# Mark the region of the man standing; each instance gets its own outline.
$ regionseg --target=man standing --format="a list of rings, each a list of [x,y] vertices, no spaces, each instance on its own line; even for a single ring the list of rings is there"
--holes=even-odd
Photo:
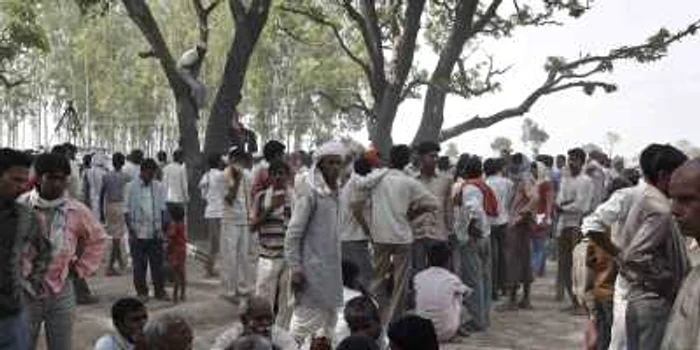
[[[16,198],[22,193],[28,181],[31,158],[24,153],[4,147],[0,152],[0,338],[3,349],[14,350],[24,350],[29,348],[29,324],[27,311],[24,306],[24,291],[35,295],[43,291],[43,280],[51,259],[51,249],[50,242],[42,233],[37,215],[26,207],[15,202]],[[25,251],[34,251],[29,266],[23,265],[22,256]],[[31,271],[27,276],[22,271],[31,266]]]
[[[660,349],[667,350],[673,350],[696,349],[700,347],[700,266],[695,266],[686,277],[675,301]],[[684,236],[700,241],[700,159],[693,159],[674,172],[671,181],[669,191],[670,196],[673,201],[672,212]]]
[[[38,188],[22,196],[19,201],[32,207],[38,214],[52,247],[51,260],[44,282],[44,291],[32,296],[29,304],[31,312],[31,349],[35,348],[40,329],[44,326],[49,350],[73,350],[72,342],[73,324],[76,299],[73,285],[69,276],[69,270],[73,270],[76,278],[86,278],[96,272],[104,255],[106,236],[103,228],[85,205],[67,196],[68,177],[70,176],[70,164],[65,157],[54,154],[42,154],[37,157],[34,165],[38,181]],[[83,243],[82,253],[77,252],[79,240]]]
[[[123,241],[122,240],[127,230],[124,216],[125,210],[125,192],[126,186],[129,181],[128,175],[122,171],[125,161],[125,156],[118,152],[113,155],[112,160],[114,170],[105,175],[100,193],[100,203],[101,207],[100,211],[104,220],[107,232],[112,237],[112,246],[107,271],[108,276],[120,274],[126,266],[123,255],[121,250]],[[118,261],[120,270],[118,271],[114,269],[114,264]]]
[[[149,291],[146,281],[146,272],[149,265],[154,287],[156,300],[170,300],[164,288],[163,253],[163,235],[166,216],[165,192],[161,184],[155,178],[158,167],[155,160],[148,158],[141,165],[139,177],[129,183],[127,189],[126,221],[128,230],[134,270],[133,280],[138,296],[143,300],[147,300],[149,296]]]
[[[103,336],[96,342],[94,350],[146,350],[147,346],[144,335],[144,327],[148,319],[148,315],[146,307],[140,300],[132,298],[123,298],[114,303],[111,310],[112,322],[117,332]]]
[[[451,235],[452,219],[453,211],[451,194],[452,179],[448,176],[440,174],[436,171],[440,148],[438,144],[434,142],[423,142],[417,148],[417,152],[419,157],[420,169],[420,173],[417,178],[437,200],[438,207],[436,212],[427,213],[422,216],[428,216],[431,218],[425,222],[421,222],[421,218],[417,218],[414,222],[419,221],[415,228],[414,235],[415,240],[413,244],[414,262],[414,274],[424,269],[428,266],[427,255],[429,246],[436,242],[447,242]],[[458,262],[452,261],[453,266]],[[455,243],[455,238],[451,241]]]
[[[216,153],[208,156],[208,161],[209,171],[202,176],[199,185],[202,197],[206,201],[206,205],[204,213],[207,234],[210,243],[209,260],[206,265],[207,275],[209,278],[219,276],[215,266],[220,249],[221,220],[223,215],[226,186],[223,169],[224,165],[220,154]]]
[[[390,151],[390,169],[371,173],[359,182],[359,187],[372,202],[371,225],[360,223],[365,227],[369,227],[374,244],[376,276],[372,288],[380,300],[383,324],[386,325],[402,314],[406,306],[406,294],[411,276],[413,235],[410,224],[411,219],[427,212],[436,212],[438,206],[435,198],[421,183],[405,174],[403,170],[410,163],[411,151],[407,145],[396,145]],[[393,277],[393,289],[391,295],[387,295],[388,275]],[[362,198],[358,203],[363,203],[368,198]]]
[[[286,147],[280,142],[275,140],[271,140],[266,143],[263,148],[263,153],[264,159],[253,172],[252,177],[252,195],[255,196],[259,192],[269,187],[270,181],[268,171],[269,164],[273,161],[278,160],[283,161]]]
[[[144,154],[142,150],[138,149],[133,149],[127,157],[127,161],[124,167],[124,172],[128,175],[130,180],[132,181],[137,179],[140,171],[140,167],[142,163],[144,158]]]
[[[569,176],[562,179],[560,189],[556,201],[557,208],[560,214],[558,226],[559,232],[558,279],[562,283],[557,286],[557,299],[563,298],[564,292],[568,293],[573,306],[568,311],[578,311],[579,304],[573,290],[572,270],[573,266],[573,249],[580,238],[580,226],[583,217],[592,210],[591,205],[595,190],[591,179],[581,171],[586,160],[586,154],[580,147],[568,151],[568,164]]]
[[[514,185],[512,181],[503,175],[505,165],[502,159],[487,159],[484,163],[484,170],[486,177],[486,183],[494,192],[498,201],[498,217],[490,218],[491,232],[492,275],[492,299],[497,301],[499,293],[504,294],[505,290],[504,280],[505,278],[505,267],[504,246],[506,231],[508,228],[509,216],[509,212],[507,208],[511,208],[511,201],[513,197]]]
[[[181,208],[184,212],[185,206],[188,200],[187,174],[184,162],[184,154],[182,150],[176,150],[173,154],[173,161],[163,168],[163,184],[166,190],[166,201],[168,210],[172,210],[172,208],[177,207]]]

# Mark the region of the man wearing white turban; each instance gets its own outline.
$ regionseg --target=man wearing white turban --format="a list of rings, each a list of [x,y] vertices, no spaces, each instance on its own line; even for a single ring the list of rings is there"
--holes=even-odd
[[[292,217],[285,236],[285,259],[291,271],[291,280],[295,303],[290,330],[297,343],[302,344],[310,337],[317,335],[331,338],[337,319],[337,308],[342,307],[341,251],[338,230],[338,219],[339,203],[338,198],[339,180],[346,148],[341,142],[330,141],[317,150],[315,162],[306,179],[297,190]]]

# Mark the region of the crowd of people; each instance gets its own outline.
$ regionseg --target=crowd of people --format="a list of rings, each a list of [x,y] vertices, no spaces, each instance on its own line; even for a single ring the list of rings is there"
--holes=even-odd
[[[387,156],[340,141],[329,141],[310,153],[287,153],[284,144],[269,140],[258,160],[247,142],[237,143],[225,153],[207,156],[208,169],[196,183],[206,204],[203,214],[208,251],[204,268],[208,278],[221,278],[222,298],[241,309],[241,320],[217,338],[212,349],[360,349],[431,350],[491,327],[491,313],[533,309],[531,286],[536,276],[544,276],[549,255],[557,261],[556,300],[568,299],[570,306],[561,311],[589,316],[585,345],[591,349],[692,349],[700,347],[700,272],[690,269],[685,237],[700,238],[700,160],[690,160],[673,146],[654,144],[642,150],[638,169],[625,168],[622,159],[612,160],[601,152],[575,148],[559,156],[538,155],[532,160],[520,153],[487,159],[463,153],[453,167],[436,142],[425,142],[415,146],[395,145]],[[0,349],[34,349],[43,326],[48,350],[71,350],[75,305],[96,303],[87,279],[96,273],[105,259],[107,276],[123,275],[131,265],[136,295],[117,300],[111,311],[115,331],[99,339],[94,349],[191,349],[194,331],[184,316],[170,312],[149,320],[146,304],[150,298],[177,303],[187,300],[188,229],[185,216],[190,198],[187,167],[181,150],[147,159],[143,152],[87,154],[78,165],[76,147],[63,143],[47,153],[32,155],[12,149],[0,149],[1,226],[0,299]],[[153,294],[145,277],[150,269]],[[172,281],[172,295],[166,292],[167,281]]]

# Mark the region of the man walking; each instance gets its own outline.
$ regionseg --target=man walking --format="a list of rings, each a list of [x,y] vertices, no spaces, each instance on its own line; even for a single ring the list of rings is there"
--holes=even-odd
[[[173,162],[170,163],[163,168],[163,184],[166,190],[166,200],[168,211],[175,207],[180,207],[184,212],[185,206],[188,201],[187,174],[184,162],[184,154],[182,150],[176,150],[173,154]]]

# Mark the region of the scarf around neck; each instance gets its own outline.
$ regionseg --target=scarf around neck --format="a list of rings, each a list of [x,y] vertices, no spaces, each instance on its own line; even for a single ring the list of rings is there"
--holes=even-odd
[[[28,201],[31,206],[36,209],[47,214],[49,221],[48,238],[51,244],[52,252],[52,260],[62,251],[65,241],[67,226],[68,197],[65,195],[53,200],[48,200],[41,197],[36,189],[29,192]]]

